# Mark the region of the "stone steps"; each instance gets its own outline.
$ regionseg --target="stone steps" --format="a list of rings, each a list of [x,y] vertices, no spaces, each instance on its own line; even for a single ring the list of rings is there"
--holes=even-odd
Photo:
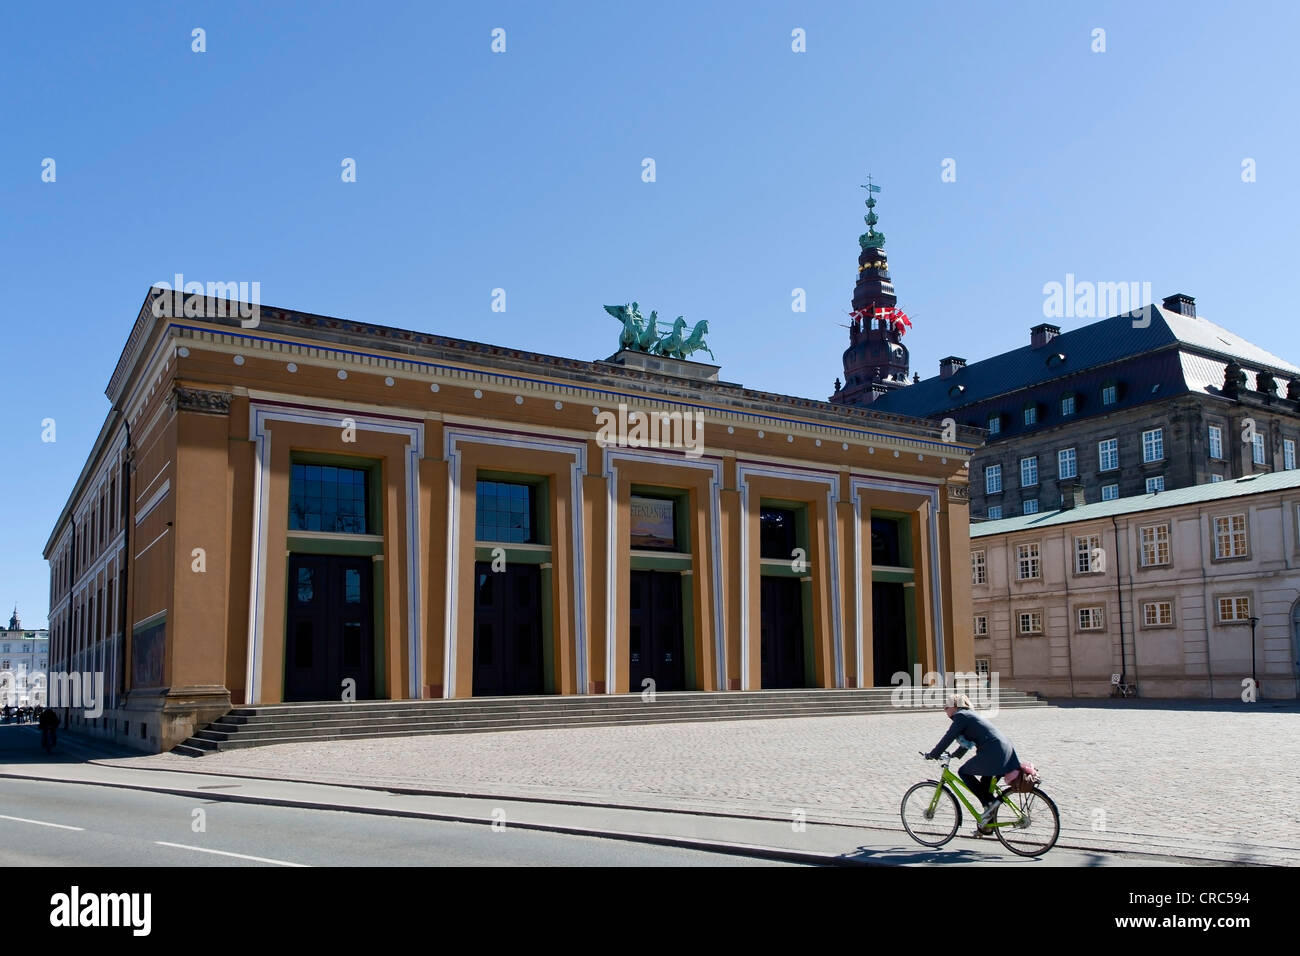
[[[757,692],[678,692],[657,694],[652,702],[639,694],[457,699],[416,701],[312,702],[234,708],[172,751],[188,756],[281,743],[575,727],[861,715],[898,711],[892,700],[894,687],[853,690],[772,690]],[[1002,687],[998,694],[998,707],[1008,709],[1049,705],[1038,697]]]

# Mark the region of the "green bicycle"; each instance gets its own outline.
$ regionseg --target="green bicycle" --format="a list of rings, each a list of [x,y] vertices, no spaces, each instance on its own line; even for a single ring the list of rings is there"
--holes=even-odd
[[[948,768],[954,755],[945,752],[941,757],[941,780],[926,780],[913,785],[904,795],[901,805],[903,826],[913,839],[927,847],[940,847],[952,840],[961,824],[962,815],[958,799],[978,821],[982,814],[967,796],[968,792],[960,778]],[[1055,845],[1059,836],[1059,813],[1053,801],[1036,786],[1023,790],[1009,788],[999,789],[995,782],[993,795],[998,807],[986,826],[1005,847],[1017,855],[1032,857],[1046,853]]]

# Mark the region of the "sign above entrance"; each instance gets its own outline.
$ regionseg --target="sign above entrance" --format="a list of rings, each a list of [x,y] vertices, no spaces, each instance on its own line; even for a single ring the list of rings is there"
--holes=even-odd
[[[630,502],[631,547],[667,550],[675,550],[675,505],[673,500],[632,496]]]

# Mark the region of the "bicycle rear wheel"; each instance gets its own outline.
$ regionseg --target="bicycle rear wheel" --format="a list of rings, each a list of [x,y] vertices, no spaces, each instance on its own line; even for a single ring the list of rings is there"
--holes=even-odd
[[[995,833],[1005,847],[1018,855],[1029,857],[1044,854],[1055,845],[1059,836],[1059,813],[1053,801],[1039,789],[1035,788],[1029,792],[1006,792],[991,822]]]
[[[961,822],[961,812],[955,796],[937,781],[929,780],[914,784],[906,793],[902,801],[900,811],[903,824],[908,834],[920,844],[930,847],[939,847],[953,839]],[[941,790],[935,803],[936,788]],[[932,802],[935,807],[931,813]]]

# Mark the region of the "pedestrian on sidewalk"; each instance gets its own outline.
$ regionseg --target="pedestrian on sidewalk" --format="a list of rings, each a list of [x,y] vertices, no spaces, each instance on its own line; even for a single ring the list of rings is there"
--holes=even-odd
[[[57,731],[60,721],[55,708],[47,708],[41,713],[39,722],[42,738],[42,746],[48,754],[57,744]]]

